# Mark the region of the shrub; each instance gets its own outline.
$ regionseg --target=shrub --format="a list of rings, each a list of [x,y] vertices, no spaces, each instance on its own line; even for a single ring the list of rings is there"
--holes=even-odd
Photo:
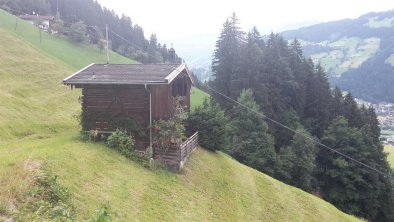
[[[142,157],[139,158],[139,161],[144,167],[149,168],[150,166],[151,159],[153,156],[153,151],[152,147],[148,147]]]
[[[149,168],[150,166],[150,160],[153,154],[153,150],[149,146],[143,154],[135,151],[135,141],[132,136],[128,135],[126,131],[124,130],[117,129],[112,135],[108,137],[107,142],[108,146],[118,151],[127,158],[138,162],[143,166]]]
[[[80,43],[86,41],[88,38],[87,34],[87,30],[86,25],[82,22],[84,21],[79,21],[77,22],[72,24],[68,31],[69,31],[68,34],[71,40],[75,42]]]
[[[86,222],[110,222],[111,220],[111,215],[107,206],[102,206],[94,212]]]
[[[110,147],[118,150],[122,153],[126,155],[127,155],[131,152],[134,152],[135,146],[135,142],[133,138],[127,134],[127,132],[123,130],[117,129],[112,135],[108,137],[107,142]]]
[[[67,188],[63,187],[58,182],[56,177],[46,164],[41,169],[41,173],[35,176],[34,185],[28,195],[27,199],[21,208],[17,216],[17,221],[74,221],[76,218],[75,213],[75,209],[72,203],[71,195]]]
[[[154,131],[153,139],[153,143],[154,147],[158,148],[163,153],[165,153],[172,147],[180,145],[186,138],[185,133],[184,121],[187,119],[187,113],[183,109],[178,103],[175,113],[173,117],[167,120],[159,120],[154,122],[153,127],[153,133]]]
[[[228,144],[229,138],[228,134],[229,130],[228,123],[229,121],[224,112],[217,103],[216,105],[212,100],[205,99],[202,106],[197,107],[194,112],[190,114],[187,124],[187,130],[189,134],[191,134],[197,131],[199,132],[199,144],[205,148],[213,151],[223,149]]]

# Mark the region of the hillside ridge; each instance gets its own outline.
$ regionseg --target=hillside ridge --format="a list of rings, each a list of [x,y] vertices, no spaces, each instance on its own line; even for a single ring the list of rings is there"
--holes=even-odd
[[[383,12],[372,12],[361,16],[355,19],[346,19],[318,24],[293,30],[285,31],[281,33],[285,39],[290,40],[295,38],[299,39],[304,49],[305,55],[311,58],[315,63],[319,63],[325,68],[332,86],[338,85],[344,90],[351,92],[355,96],[373,103],[382,102],[394,102],[394,88],[390,85],[394,80],[393,72],[394,74],[394,40],[390,37],[394,35],[394,10],[390,10]]]

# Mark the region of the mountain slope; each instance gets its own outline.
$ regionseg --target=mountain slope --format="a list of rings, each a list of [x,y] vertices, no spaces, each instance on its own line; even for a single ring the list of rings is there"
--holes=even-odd
[[[14,166],[20,166],[28,159],[46,160],[56,173],[61,184],[69,188],[72,194],[79,218],[85,218],[102,204],[107,204],[111,209],[114,221],[224,221],[356,221],[356,219],[344,214],[328,203],[320,199],[293,187],[289,186],[241,164],[222,153],[213,153],[200,149],[193,153],[181,175],[158,170],[152,171],[144,168],[100,144],[85,143],[77,140],[73,134],[67,133],[61,136],[45,139],[10,143],[0,148],[0,173],[5,181],[11,180],[15,187],[24,182],[10,179],[16,170]]]
[[[315,63],[321,63],[328,73],[331,83],[351,92],[357,97],[374,102],[385,101],[394,102],[394,87],[391,86],[394,81],[394,40],[392,37],[394,34],[394,10],[385,12],[371,13],[361,16],[356,19],[349,19],[319,24],[294,30],[282,32],[283,37],[290,40],[296,38],[300,40],[304,48],[305,54],[311,57]]]
[[[97,47],[92,45],[78,44],[72,42],[64,38],[59,38],[54,35],[49,34],[43,31],[40,44],[39,32],[38,29],[26,21],[19,19],[15,31],[16,17],[1,9],[0,10],[0,28],[11,33],[14,37],[23,41],[30,46],[61,62],[65,65],[73,69],[80,69],[90,63],[106,63],[106,54],[103,50],[102,54]],[[137,63],[136,61],[128,59],[112,51],[109,52],[110,63]]]
[[[85,218],[102,204],[109,206],[114,221],[253,221],[257,220],[270,221],[356,221],[356,219],[343,213],[328,203],[298,189],[291,187],[239,163],[222,153],[213,153],[200,149],[193,154],[183,171],[179,174],[158,170],[149,170],[98,143],[81,142],[78,138],[77,120],[71,118],[81,110],[78,102],[79,90],[72,91],[67,87],[61,85],[61,80],[74,71],[74,62],[60,61],[56,53],[32,46],[22,38],[16,38],[12,32],[0,26],[0,137],[0,217],[11,214],[22,200],[25,194],[26,177],[21,176],[29,161],[45,161],[56,174],[60,183],[71,191],[79,220]],[[73,57],[73,53],[66,56]]]

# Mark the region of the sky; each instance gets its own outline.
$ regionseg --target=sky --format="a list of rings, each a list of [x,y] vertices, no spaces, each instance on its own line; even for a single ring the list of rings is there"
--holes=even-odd
[[[372,11],[385,11],[394,9],[394,0],[327,0],[323,1],[313,0],[299,0],[295,1],[275,0],[229,0],[225,1],[205,0],[196,0],[192,1],[184,0],[167,0],[163,1],[143,0],[136,1],[124,0],[97,0],[103,6],[112,9],[119,14],[123,13],[131,17],[133,23],[143,27],[147,39],[154,32],[157,36],[160,42],[169,45],[172,43],[178,54],[188,58],[203,51],[212,51],[214,47],[215,42],[225,20],[235,12],[240,20],[240,24],[244,31],[250,30],[253,26],[257,27],[261,34],[269,34],[271,31],[278,32],[318,23],[348,18],[355,18]]]

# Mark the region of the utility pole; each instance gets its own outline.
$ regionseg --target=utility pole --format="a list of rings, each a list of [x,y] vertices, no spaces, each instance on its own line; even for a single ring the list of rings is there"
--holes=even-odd
[[[17,29],[18,24],[19,16],[16,16],[16,21],[14,31],[18,30]]]
[[[41,24],[41,19],[39,14],[37,14],[38,18],[38,26],[39,32],[40,44],[42,43],[42,39],[41,26],[40,28]]]
[[[109,64],[109,48],[108,33],[108,26],[106,23],[106,50],[107,60],[107,64]]]

